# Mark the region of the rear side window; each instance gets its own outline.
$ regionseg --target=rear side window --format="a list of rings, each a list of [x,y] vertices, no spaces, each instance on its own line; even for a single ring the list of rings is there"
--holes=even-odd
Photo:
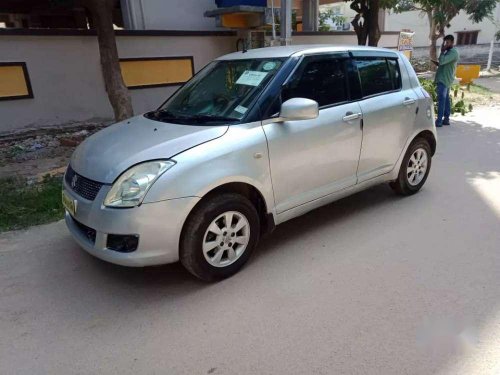
[[[387,61],[393,82],[393,90],[397,90],[401,89],[401,75],[400,73],[398,61],[395,59],[387,59]]]
[[[345,59],[342,59],[329,56],[310,56],[304,58],[300,65],[282,91],[282,101],[297,97],[307,98],[317,101],[320,107],[347,101],[348,99],[345,66]]]
[[[369,96],[400,89],[401,87],[401,79],[398,65],[396,60],[383,58],[373,58],[357,58],[355,62],[357,66],[359,74],[363,96]]]

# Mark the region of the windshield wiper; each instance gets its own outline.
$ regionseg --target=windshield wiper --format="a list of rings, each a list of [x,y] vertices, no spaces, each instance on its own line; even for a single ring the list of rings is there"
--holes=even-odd
[[[166,110],[156,110],[158,111],[153,111],[146,114],[146,117],[154,120],[161,121],[175,121],[182,124],[186,124],[196,122],[239,122],[240,119],[232,117],[221,116],[206,114],[194,114],[192,115],[185,113],[174,114],[173,112]]]
[[[240,121],[240,119],[233,117],[221,116],[206,114],[196,114],[189,117],[192,119],[203,121],[221,121],[236,122]]]
[[[149,112],[145,114],[147,118],[148,118],[159,121],[184,120],[188,117],[184,116],[180,116],[175,114],[170,111],[166,110],[157,110],[155,111]]]

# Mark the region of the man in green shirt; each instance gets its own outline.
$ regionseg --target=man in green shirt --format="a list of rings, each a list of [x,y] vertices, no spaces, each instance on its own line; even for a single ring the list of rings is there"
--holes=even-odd
[[[450,88],[454,82],[457,63],[459,59],[459,55],[457,50],[454,46],[454,35],[446,35],[444,38],[439,61],[433,60],[431,61],[438,66],[438,68],[435,76],[436,90],[438,101],[438,111],[435,125],[438,127],[445,125],[450,125],[449,118],[451,110],[450,106],[451,104],[449,94]]]

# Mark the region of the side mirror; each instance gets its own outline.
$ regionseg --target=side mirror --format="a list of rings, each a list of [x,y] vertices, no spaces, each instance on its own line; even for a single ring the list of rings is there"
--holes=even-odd
[[[279,116],[282,121],[288,121],[305,120],[314,119],[318,117],[319,113],[319,107],[317,102],[313,100],[304,98],[292,98],[282,103],[280,112]]]

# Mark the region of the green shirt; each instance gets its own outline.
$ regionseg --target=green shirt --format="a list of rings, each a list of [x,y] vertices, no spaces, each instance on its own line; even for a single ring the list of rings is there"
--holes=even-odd
[[[454,81],[457,63],[459,59],[459,55],[457,49],[453,47],[446,52],[442,52],[439,57],[439,63],[437,71],[435,77],[435,82],[437,83],[441,82],[443,84],[447,87],[450,88]]]

